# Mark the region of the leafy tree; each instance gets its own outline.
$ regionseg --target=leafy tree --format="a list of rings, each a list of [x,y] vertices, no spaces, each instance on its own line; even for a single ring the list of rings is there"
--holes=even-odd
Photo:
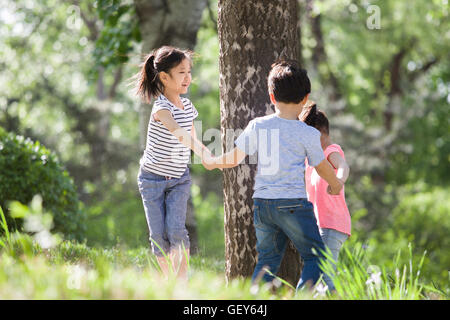
[[[311,98],[329,114],[333,138],[343,146],[352,171],[347,190],[350,195],[349,201],[352,211],[367,208],[369,214],[362,220],[369,229],[379,228],[399,200],[392,189],[405,183],[423,180],[432,183],[445,184],[448,179],[448,152],[450,136],[445,129],[448,125],[449,84],[447,53],[449,49],[448,41],[442,41],[442,35],[448,38],[448,5],[438,1],[417,1],[413,3],[381,1],[368,2],[328,1],[301,1],[303,9],[302,19],[309,24],[302,24],[302,54],[308,69],[315,73]],[[367,23],[373,13],[370,6],[376,6],[380,14],[380,29],[370,29]]]

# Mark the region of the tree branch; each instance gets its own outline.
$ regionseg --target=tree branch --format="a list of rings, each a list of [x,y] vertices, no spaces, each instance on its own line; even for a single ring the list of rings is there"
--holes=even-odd
[[[97,20],[94,18],[89,18],[87,14],[82,10],[81,5],[79,0],[72,0],[73,4],[79,7],[80,11],[80,15],[83,21],[87,27],[90,33],[89,37],[88,37],[93,43],[97,40],[99,35],[99,31],[97,27]]]
[[[213,25],[213,29],[214,28],[216,34],[218,34],[218,30],[217,21],[214,16],[214,14],[211,7],[211,2],[210,0],[206,0],[206,7],[208,11],[208,16]]]
[[[116,95],[117,87],[122,79],[123,67],[121,64],[116,71],[114,75],[114,79],[113,83],[110,88],[108,96],[109,99],[113,99]]]
[[[421,68],[417,69],[409,74],[408,77],[408,78],[411,82],[415,81],[418,77],[428,71],[429,69],[440,61],[440,59],[436,57],[433,57],[433,58],[426,62]]]
[[[321,74],[322,77],[330,82],[332,90],[332,93],[330,98],[334,101],[340,100],[342,96],[339,89],[340,88],[338,79],[331,70],[328,62],[328,58],[325,50],[325,46],[323,34],[321,26],[321,14],[314,16],[313,11],[314,0],[306,0],[306,9],[308,17],[310,22],[312,33],[316,42],[312,58],[313,63],[317,71],[322,70],[319,68],[319,64],[323,63],[326,67],[326,72]]]

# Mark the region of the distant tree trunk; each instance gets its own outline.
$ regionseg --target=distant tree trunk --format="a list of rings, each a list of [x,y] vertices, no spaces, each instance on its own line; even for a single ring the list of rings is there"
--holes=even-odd
[[[202,14],[207,4],[207,0],[135,0],[134,2],[139,22],[139,26],[142,37],[142,55],[148,54],[151,50],[164,45],[171,45],[182,48],[193,50],[196,44],[197,34],[201,22]],[[196,253],[198,240],[195,215],[193,208],[192,199],[190,196],[188,206],[186,224],[190,237],[192,254]],[[139,108],[140,112],[140,142],[141,152],[145,149],[148,122],[150,117],[151,109],[148,104],[141,103]]]
[[[323,33],[322,34],[321,14],[316,14],[313,9],[315,0],[306,0],[306,4],[305,8],[307,13],[310,24],[312,35],[316,42],[316,45],[313,50],[312,61],[314,67],[322,79],[325,83],[329,83],[331,89],[330,96],[331,101],[335,102],[342,99],[342,95],[340,91],[340,87],[338,79],[335,75],[330,67],[327,54],[325,48],[325,43]],[[334,110],[334,113],[337,114],[343,110]],[[321,69],[320,65],[324,65]]]
[[[218,17],[218,31],[220,51],[220,100],[223,149],[225,153],[232,148],[235,135],[230,129],[244,129],[251,119],[273,113],[275,109],[271,106],[267,90],[267,77],[272,63],[279,58],[297,59],[298,55],[298,7],[297,0],[280,1],[260,0],[233,1],[219,0]],[[252,275],[256,262],[256,238],[253,224],[252,197],[256,165],[242,164],[235,168],[223,170],[224,190],[226,265],[226,280],[237,277],[248,277]],[[299,255],[290,244],[285,255],[279,275],[294,285],[299,279],[301,267]]]

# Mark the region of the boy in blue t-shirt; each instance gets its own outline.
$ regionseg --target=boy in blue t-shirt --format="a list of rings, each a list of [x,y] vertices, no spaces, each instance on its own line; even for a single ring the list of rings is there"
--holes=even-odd
[[[308,163],[316,169],[317,173],[329,183],[328,193],[338,195],[342,187],[342,182],[337,179],[333,170],[324,156],[320,140],[320,132],[297,119],[307,101],[311,87],[306,70],[299,68],[296,62],[280,61],[273,64],[268,79],[268,89],[271,102],[276,106],[276,112],[270,115],[253,119],[235,142],[236,147],[231,151],[219,157],[212,158],[213,163],[203,163],[207,169],[236,167],[246,156],[257,153],[258,162],[253,195],[254,205],[254,225],[256,230],[258,261],[252,277],[252,282],[260,278],[268,282],[274,280],[272,275],[277,273],[285,251],[288,237],[293,243],[304,260],[304,267],[296,289],[298,289],[307,283],[312,286],[316,283],[320,276],[319,260],[324,258],[322,252],[325,248],[320,235],[314,214],[313,206],[307,199],[304,176],[305,168],[305,158],[308,158]],[[265,268],[269,269],[270,273],[265,272]],[[314,247],[317,254],[312,253]]]

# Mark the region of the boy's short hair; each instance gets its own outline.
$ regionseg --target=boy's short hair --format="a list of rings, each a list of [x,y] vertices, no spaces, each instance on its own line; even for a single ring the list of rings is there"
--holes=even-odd
[[[269,93],[273,94],[276,101],[287,103],[298,103],[302,101],[306,95],[310,93],[311,89],[311,85],[306,70],[301,68],[295,60],[279,60],[272,64],[268,79],[268,87]]]

